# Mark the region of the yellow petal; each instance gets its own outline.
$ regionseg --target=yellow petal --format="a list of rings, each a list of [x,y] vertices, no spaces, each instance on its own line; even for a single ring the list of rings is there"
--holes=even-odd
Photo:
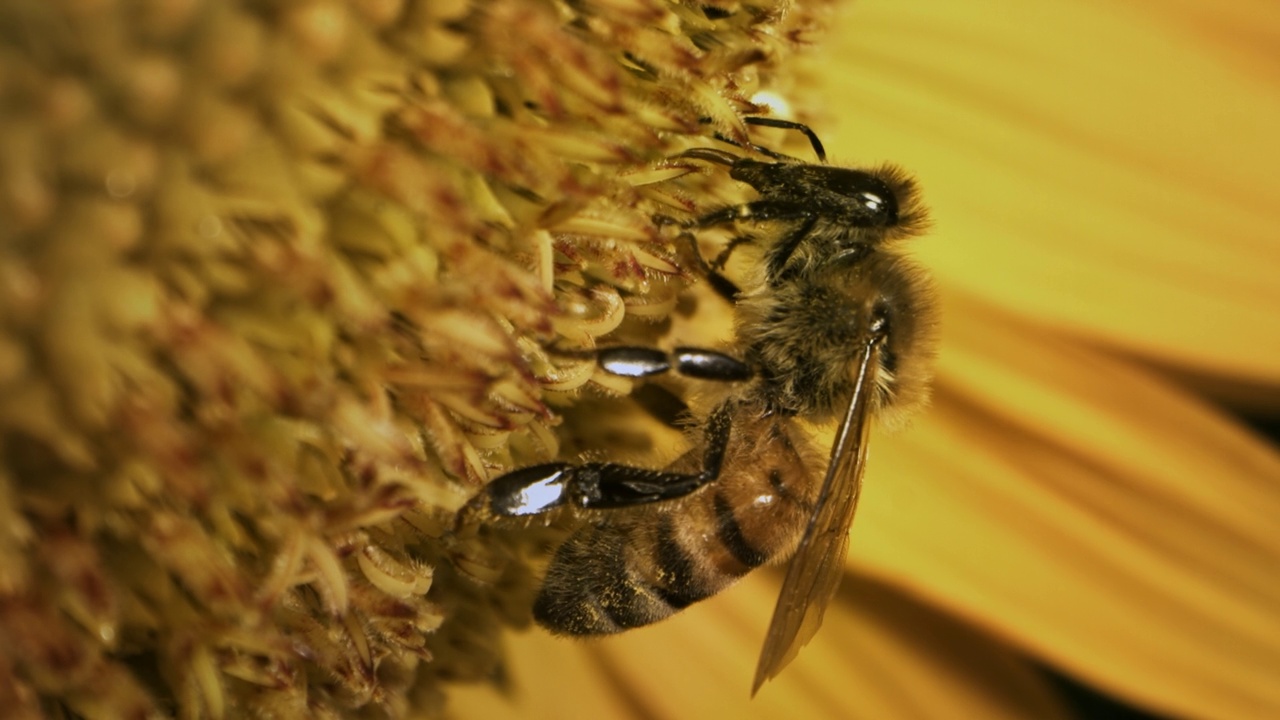
[[[630,692],[618,687],[606,668],[598,663],[583,643],[556,638],[538,629],[510,638],[505,656],[510,681],[514,687],[505,695],[489,685],[456,685],[450,688],[446,717],[455,720],[495,718],[554,720],[639,717]]]
[[[504,704],[491,690],[467,689],[451,694],[456,717],[601,718],[874,718],[878,719],[960,717],[987,719],[1065,717],[1040,677],[1022,660],[1002,646],[879,584],[850,580],[827,614],[823,630],[780,677],[763,687],[754,701],[749,696],[750,680],[777,591],[778,577],[757,572],[737,587],[662,624],[596,642],[578,642],[551,638],[540,632],[516,639],[511,656],[517,691],[515,706]]]
[[[1275,279],[1280,184],[1274,180],[1280,161],[1280,94],[1275,93],[1274,37],[1280,36],[1280,16],[1272,3],[1123,7],[1111,3],[1035,0],[1012,7],[992,0],[970,3],[924,0],[912,3],[858,2],[830,35],[821,62],[842,71],[823,76],[827,134],[837,162],[892,160],[919,174],[937,226],[919,245],[924,261],[944,283],[957,285],[1026,315],[1190,373],[1268,389],[1273,404],[1280,384],[1279,282]]]
[[[1045,330],[959,296],[948,295],[935,406],[899,437],[875,438],[863,506],[853,530],[851,561],[857,567],[950,609],[1103,689],[1175,715],[1242,718],[1280,716],[1280,615],[1280,454],[1202,403],[1127,363],[1066,341]]]

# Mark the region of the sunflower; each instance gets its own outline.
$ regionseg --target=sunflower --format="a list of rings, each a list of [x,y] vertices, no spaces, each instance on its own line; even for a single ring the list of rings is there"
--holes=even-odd
[[[848,577],[817,638],[753,702],[746,691],[778,579],[763,573],[665,623],[600,642],[576,643],[532,633],[511,639],[509,699],[483,688],[454,692],[455,717],[1067,717],[1070,712],[1038,667],[1046,666],[1150,712],[1182,717],[1275,718],[1280,708],[1280,454],[1237,416],[1274,414],[1280,404],[1280,283],[1275,283],[1279,106],[1270,49],[1280,37],[1280,17],[1265,2],[1208,8],[1185,2],[1150,8],[1131,3],[891,3],[866,0],[844,10],[811,60],[823,136],[836,162],[895,161],[919,175],[937,226],[915,249],[937,278],[943,302],[942,337],[933,405],[906,430],[874,437],[865,497],[852,533]]]
[[[1064,711],[1032,661],[1159,712],[1206,718],[1277,714],[1280,458],[1220,408],[1267,414],[1280,396],[1275,286],[1255,233],[1274,212],[1275,102],[1267,89],[1271,10],[996,8],[858,4],[840,18],[797,82],[789,64],[825,19],[825,3],[634,0],[101,0],[0,2],[0,705],[14,717],[407,717],[442,713],[545,716],[1059,717]],[[661,626],[591,645],[518,634],[500,664],[504,625],[525,619],[531,588],[519,535],[458,539],[453,513],[489,476],[572,450],[605,416],[578,394],[593,369],[547,356],[552,342],[656,338],[682,312],[689,276],[663,214],[734,201],[734,184],[666,160],[686,148],[749,138],[740,116],[766,111],[758,90],[781,91],[850,165],[884,158],[911,168],[926,187],[938,228],[915,249],[939,279],[945,312],[935,405],[907,431],[874,438],[867,495],[853,534],[849,577],[817,640],[752,703],[746,690],[777,580],[765,573]],[[689,331],[720,335],[724,318],[699,311]],[[458,680],[501,679],[510,699]]]

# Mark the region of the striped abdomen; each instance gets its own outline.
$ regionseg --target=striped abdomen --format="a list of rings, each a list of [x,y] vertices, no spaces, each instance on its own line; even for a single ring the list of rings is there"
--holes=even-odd
[[[660,507],[612,513],[607,519],[578,529],[555,553],[534,608],[535,620],[552,631],[577,635],[606,634],[653,623],[718,592],[758,566],[791,556],[810,517],[821,477],[806,465],[803,441],[783,422],[767,418],[744,423],[737,417],[720,477],[683,501]],[[685,457],[700,457],[700,450]]]

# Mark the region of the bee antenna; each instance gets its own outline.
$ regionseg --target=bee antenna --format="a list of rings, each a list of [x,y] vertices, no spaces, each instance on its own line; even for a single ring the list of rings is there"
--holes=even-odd
[[[762,117],[749,116],[742,119],[745,123],[753,125],[794,130],[801,132],[807,137],[819,161],[825,164],[827,160],[824,146],[813,130],[805,124],[781,119]]]
[[[673,159],[686,158],[703,160],[732,167],[739,161],[739,157],[731,153],[724,151],[711,148],[695,148],[685,151],[674,156]]]
[[[815,132],[807,125],[792,121],[766,117],[754,116],[742,116],[742,122],[751,125],[780,128],[799,131],[806,136],[819,162],[825,164],[827,160],[825,148]],[[745,147],[774,159],[792,162],[801,162],[795,158],[749,142],[745,143],[726,136],[718,131],[712,135],[720,141],[741,147]],[[711,118],[705,117],[698,120],[707,125],[712,122]]]

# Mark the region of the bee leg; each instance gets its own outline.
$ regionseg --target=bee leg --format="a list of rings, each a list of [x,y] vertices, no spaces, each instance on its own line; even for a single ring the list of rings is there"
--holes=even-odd
[[[753,117],[742,118],[748,124],[794,130],[801,132],[807,137],[819,161],[826,163],[826,154],[823,145],[813,130],[803,123],[766,117]],[[766,151],[766,155],[771,154]]]
[[[696,474],[647,469],[612,463],[590,463],[582,465],[574,503],[584,508],[611,509],[651,503],[685,496],[719,477],[731,430],[731,414],[728,403],[719,406],[709,417],[704,429],[705,449],[702,470]]]
[[[730,431],[730,414],[727,404],[714,410],[704,427],[706,452],[701,473],[693,474],[647,469],[612,463],[588,463],[580,465],[557,462],[523,468],[500,476],[487,485],[481,496],[487,498],[490,512],[495,515],[514,517],[541,514],[566,504],[587,508],[612,508],[651,503],[684,496],[718,477]],[[749,365],[729,355],[711,350],[681,347],[669,353],[653,348],[623,346],[595,351],[598,364],[605,372],[628,377],[643,377],[673,371],[692,378],[731,382],[750,379],[754,373]]]
[[[767,276],[773,285],[780,276],[787,262],[796,249],[812,232],[819,218],[809,209],[794,203],[759,200],[741,205],[726,207],[703,216],[696,221],[697,227],[708,227],[740,220],[777,221],[800,220],[793,229],[779,242],[768,251]]]
[[[817,221],[817,216],[809,216],[792,231],[768,253],[766,269],[766,275],[769,279],[771,285],[776,286],[778,280],[782,278],[784,269],[788,260],[800,244],[812,231]]]
[[[642,378],[672,372],[691,378],[727,382],[738,382],[751,379],[754,375],[753,369],[746,363],[730,355],[712,350],[689,347],[678,347],[670,352],[655,348],[639,346],[619,346],[600,349],[566,349],[548,348],[549,353],[582,359],[595,358],[599,367],[606,372],[622,377]]]
[[[702,470],[697,474],[648,469],[613,463],[587,463],[580,465],[565,463],[548,463],[517,470],[495,479],[484,489],[493,515],[513,517],[540,514],[567,504],[586,509],[611,509],[652,503],[682,497],[718,478],[729,438],[731,417],[727,404],[719,407],[710,416],[705,427],[706,447]]]
[[[755,242],[755,238],[749,235],[734,236],[725,247],[710,263],[710,267],[714,270],[719,271],[724,269],[733,252],[738,246]]]
[[[733,249],[740,244],[753,241],[748,237],[734,238],[712,263],[708,263],[702,254],[696,238],[692,233],[684,232],[678,238],[688,242],[695,260],[715,291],[731,303],[735,302],[740,292],[736,285],[720,273]],[[678,225],[687,228],[690,224],[662,214],[654,214],[651,219],[658,226]]]
[[[755,374],[750,366],[735,357],[712,350],[686,347],[678,347],[669,353],[655,348],[631,346],[621,346],[602,349],[595,351],[597,362],[602,369],[611,374],[626,377],[646,377],[672,372],[691,378],[725,382],[738,382],[750,379]]]
[[[741,292],[737,285],[720,273],[719,269],[727,259],[727,255],[738,242],[736,237],[725,250],[721,252],[714,263],[708,263],[702,254],[695,236],[691,233],[685,233],[691,247],[692,252],[713,290],[730,303],[735,303]],[[743,238],[744,242],[750,240]]]

